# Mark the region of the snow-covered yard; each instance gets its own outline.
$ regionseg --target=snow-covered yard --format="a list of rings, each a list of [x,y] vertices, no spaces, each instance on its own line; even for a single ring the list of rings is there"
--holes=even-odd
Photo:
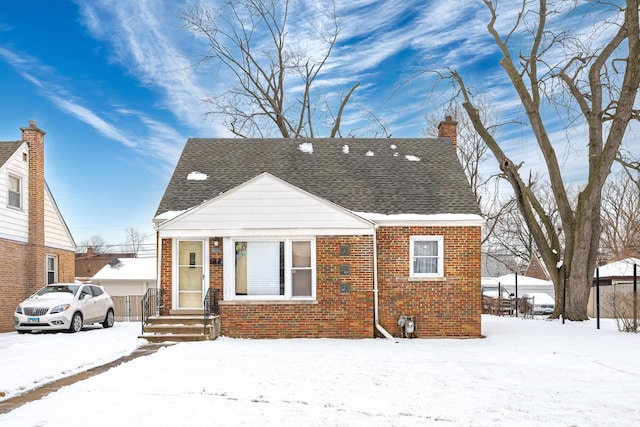
[[[612,320],[603,320],[599,331],[594,320],[581,323],[483,316],[483,332],[488,338],[471,340],[425,339],[401,340],[398,344],[384,339],[354,340],[306,339],[284,340],[244,340],[224,338],[209,342],[178,344],[121,365],[95,377],[77,383],[0,416],[1,426],[183,426],[187,425],[370,426],[460,425],[559,426],[636,426],[640,424],[640,335],[619,333]],[[115,359],[145,342],[137,338],[139,323],[118,323],[111,330],[94,329],[75,334],[0,334],[0,392],[7,398],[48,381]]]

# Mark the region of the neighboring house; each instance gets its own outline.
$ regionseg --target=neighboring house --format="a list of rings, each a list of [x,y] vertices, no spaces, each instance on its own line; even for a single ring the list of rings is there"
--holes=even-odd
[[[100,269],[91,279],[92,282],[103,286],[111,296],[141,296],[145,294],[147,289],[156,287],[157,273],[155,258],[115,258],[111,262]]]
[[[116,258],[103,267],[91,278],[92,282],[102,285],[111,296],[114,302],[116,320],[141,320],[141,301],[148,288],[156,288],[157,278],[156,258]]]
[[[555,298],[554,287],[553,282],[549,280],[544,280],[533,277],[511,273],[502,276],[494,277],[482,277],[482,286],[499,286],[505,289],[511,294],[516,294],[516,286],[517,288],[517,296],[521,297],[526,294],[537,293],[544,293],[554,298]]]
[[[219,289],[222,335],[234,337],[331,337],[358,338],[374,337],[377,333],[401,335],[397,322],[403,316],[413,316],[416,337],[481,337],[480,271],[481,214],[456,154],[456,123],[449,117],[439,125],[439,138],[403,139],[188,139],[153,221],[157,224],[159,276],[163,316],[202,308],[206,289]]]
[[[596,282],[598,276],[600,291],[599,297],[600,309],[600,317],[607,318],[612,318],[616,317],[614,311],[614,302],[618,303],[618,311],[620,315],[625,315],[625,310],[624,305],[632,305],[633,300],[634,282],[636,287],[636,293],[640,292],[640,258],[628,258],[623,260],[600,266],[594,274],[594,278],[590,293],[588,307],[588,315],[595,318],[597,314]]]
[[[48,283],[74,281],[74,263],[75,243],[67,226],[44,179],[44,138],[45,132],[38,128],[34,121],[30,121],[28,127],[22,128],[22,140],[18,141],[0,142],[0,308],[0,332],[13,331],[13,313],[18,303]]]
[[[81,281],[88,281],[105,266],[120,258],[133,258],[137,255],[134,253],[116,253],[112,252],[108,253],[96,253],[92,246],[88,246],[86,253],[76,253],[75,258],[75,279]]]

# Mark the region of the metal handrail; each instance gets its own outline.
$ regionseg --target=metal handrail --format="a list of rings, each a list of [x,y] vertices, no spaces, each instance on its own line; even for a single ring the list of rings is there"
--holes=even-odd
[[[206,336],[208,323],[210,318],[215,315],[219,315],[219,311],[218,298],[219,289],[209,288],[206,293],[203,303],[204,311],[204,317],[203,321],[204,327],[204,333]]]
[[[142,308],[142,334],[144,334],[144,327],[148,320],[152,316],[151,312],[153,308],[153,315],[158,316],[160,315],[161,297],[161,289],[157,288],[148,288],[141,302]]]

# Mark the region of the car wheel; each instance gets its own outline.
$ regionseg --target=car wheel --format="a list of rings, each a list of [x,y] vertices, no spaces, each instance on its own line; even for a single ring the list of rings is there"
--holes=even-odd
[[[79,312],[77,312],[73,315],[69,329],[69,332],[73,332],[72,333],[81,331],[83,325],[83,321],[82,316]]]
[[[24,330],[18,330],[17,332],[20,334],[24,334],[28,331]]]
[[[102,326],[105,328],[109,328],[113,326],[114,324],[114,313],[112,309],[109,309],[106,315],[105,319],[102,323]]]

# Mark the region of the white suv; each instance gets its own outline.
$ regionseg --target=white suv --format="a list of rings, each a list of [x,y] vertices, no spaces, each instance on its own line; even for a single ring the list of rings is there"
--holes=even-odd
[[[83,326],[95,323],[101,323],[103,327],[108,328],[114,325],[114,307],[112,299],[101,286],[89,283],[58,283],[45,286],[26,300],[19,304],[14,313],[14,326],[17,332],[24,333],[29,331],[50,330],[67,330],[71,332],[79,332]]]

